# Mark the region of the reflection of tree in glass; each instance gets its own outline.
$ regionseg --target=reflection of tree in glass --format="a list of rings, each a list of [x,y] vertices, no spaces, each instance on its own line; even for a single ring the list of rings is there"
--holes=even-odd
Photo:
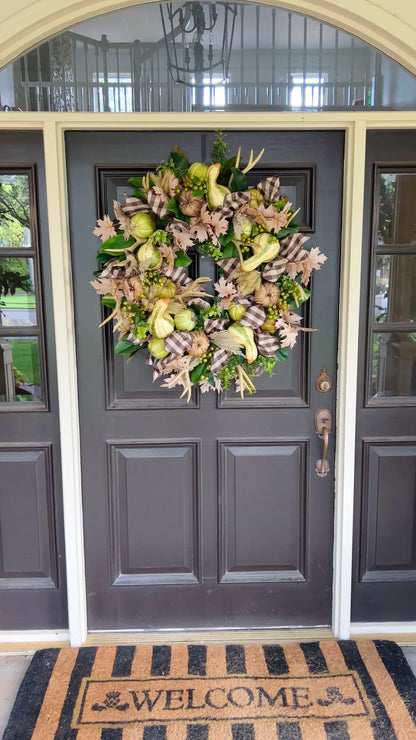
[[[378,243],[388,244],[393,242],[393,231],[395,200],[396,178],[394,174],[383,173],[380,178],[379,210],[378,239]]]
[[[0,247],[9,248],[18,248],[24,246],[25,236],[25,229],[30,229],[30,215],[29,184],[27,175],[3,175],[0,176]]]
[[[15,294],[16,290],[20,290],[28,293],[32,291],[32,282],[31,282],[27,267],[27,263],[25,259],[9,258],[0,262],[0,297]]]

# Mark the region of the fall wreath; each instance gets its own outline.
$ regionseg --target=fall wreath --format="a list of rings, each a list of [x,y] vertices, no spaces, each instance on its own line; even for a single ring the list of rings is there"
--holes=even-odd
[[[227,158],[227,146],[220,132],[213,147],[212,164],[191,163],[178,147],[152,172],[129,180],[136,190],[121,203],[113,201],[115,221],[107,215],[98,220],[93,233],[102,240],[97,259],[100,269],[91,285],[102,298],[102,303],[113,310],[102,324],[112,320],[120,336],[114,351],[130,358],[143,347],[148,349],[147,363],[153,367],[154,380],[164,376],[163,387],[181,386],[189,402],[193,385],[202,391],[227,389],[233,380],[240,395],[255,392],[254,379],[265,372],[271,376],[276,362],[286,359],[301,330],[301,316],[295,311],[311,295],[307,288],[312,270],[318,269],[327,258],[316,246],[307,251],[305,244],[309,237],[302,234],[294,220],[298,212],[280,191],[278,176],[266,177],[254,188],[248,188],[246,174],[259,162],[264,150],[254,159],[252,151],[247,166],[241,164],[241,149],[235,157]],[[215,296],[206,293],[207,277],[190,278],[187,269],[192,263],[190,249],[213,258],[218,268],[218,280],[214,284]]]

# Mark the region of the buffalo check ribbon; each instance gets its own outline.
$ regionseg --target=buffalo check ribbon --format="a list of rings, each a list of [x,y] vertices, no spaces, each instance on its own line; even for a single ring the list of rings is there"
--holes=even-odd
[[[193,341],[191,334],[187,331],[175,331],[171,334],[165,338],[164,342],[165,350],[174,355],[182,355],[192,347]]]
[[[257,185],[257,188],[263,196],[265,202],[268,203],[278,201],[280,197],[280,180],[279,176],[275,175],[276,176],[271,176],[264,179]]]
[[[169,201],[168,197],[164,193],[163,196],[156,193],[153,188],[147,193],[147,200],[150,207],[153,212],[160,218],[165,217],[168,213],[167,204]]]
[[[275,336],[273,336],[265,332],[257,331],[255,334],[255,341],[260,354],[266,357],[270,358],[274,357],[275,352],[279,348],[280,344],[280,340]]]
[[[227,194],[224,199],[222,206],[219,206],[213,210],[213,213],[218,214],[219,217],[228,219],[232,217],[235,212],[240,209],[243,205],[247,205],[250,201],[250,195],[246,192],[233,192]]]
[[[177,267],[165,265],[160,269],[160,273],[164,276],[170,279],[175,283],[181,286],[185,286],[187,281],[191,282],[187,275],[186,269],[182,267]]]
[[[225,279],[229,277],[240,264],[240,260],[237,258],[227,258],[218,261],[218,265],[224,272]]]
[[[211,368],[211,374],[215,375],[226,365],[229,357],[229,353],[225,349],[219,348],[214,353],[212,357]]]
[[[309,237],[300,233],[296,233],[279,241],[280,247],[280,251],[278,257],[270,263],[268,263],[262,273],[262,277],[269,282],[276,282],[278,278],[282,275],[285,270],[288,263],[301,260],[306,254],[303,246]]]
[[[266,318],[266,314],[264,310],[260,305],[254,304],[248,308],[239,322],[241,326],[249,327],[253,329],[257,329],[265,322]]]
[[[131,217],[138,213],[151,213],[151,208],[148,203],[145,203],[138,198],[133,196],[125,195],[125,204],[121,208],[125,215]]]
[[[155,359],[152,355],[148,354],[145,363],[153,368],[153,382],[166,372],[166,368],[173,359],[175,359],[175,355],[171,354],[165,358],[160,360]]]
[[[229,323],[227,319],[206,319],[204,322],[204,330],[207,335],[215,331],[221,331],[225,330],[227,324]]]

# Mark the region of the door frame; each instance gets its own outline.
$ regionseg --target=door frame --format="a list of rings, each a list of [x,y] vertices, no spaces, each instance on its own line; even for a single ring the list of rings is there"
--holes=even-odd
[[[49,225],[49,232],[60,420],[64,518],[68,592],[69,639],[73,646],[81,646],[88,636],[87,619],[84,550],[76,355],[65,153],[65,132],[69,130],[166,130],[171,129],[194,130],[323,130],[340,129],[345,132],[344,181],[342,216],[337,395],[337,423],[335,469],[335,491],[332,630],[335,637],[345,639],[352,635],[376,633],[416,633],[416,623],[350,624],[356,406],[356,385],[358,354],[359,311],[366,134],[368,129],[416,129],[416,112],[360,112],[336,113],[263,113],[260,121],[257,113],[168,113],[164,114],[58,113],[0,113],[0,130],[43,130]],[[10,641],[11,635],[0,634],[0,641]],[[50,639],[43,632],[39,640]],[[19,641],[27,639],[20,634]]]

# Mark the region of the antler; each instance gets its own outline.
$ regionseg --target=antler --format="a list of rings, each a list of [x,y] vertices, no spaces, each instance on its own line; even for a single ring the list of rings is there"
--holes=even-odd
[[[247,165],[244,170],[242,170],[243,174],[245,174],[253,168],[259,161],[263,155],[265,150],[264,148],[263,148],[255,159],[253,159],[253,150],[250,151],[250,155],[248,164]]]

